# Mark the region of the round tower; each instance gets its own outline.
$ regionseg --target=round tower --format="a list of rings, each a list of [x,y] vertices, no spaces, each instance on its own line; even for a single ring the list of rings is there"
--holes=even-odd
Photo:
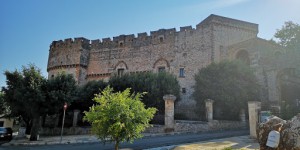
[[[59,72],[64,72],[68,74],[72,74],[78,84],[84,84],[86,81],[86,71],[88,64],[89,55],[90,47],[90,41],[84,38],[75,38],[74,40],[72,39],[68,39],[57,41],[53,41],[51,45],[50,46],[48,62],[47,69],[48,74],[48,78],[52,78],[56,76]]]

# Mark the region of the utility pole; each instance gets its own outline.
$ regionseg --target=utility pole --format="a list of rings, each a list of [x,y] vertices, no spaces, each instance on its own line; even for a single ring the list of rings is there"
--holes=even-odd
[[[60,143],[62,143],[62,140],[63,130],[65,118],[65,114],[67,107],[67,103],[65,102],[63,107],[64,111],[63,116],[62,125],[61,132],[61,136]]]

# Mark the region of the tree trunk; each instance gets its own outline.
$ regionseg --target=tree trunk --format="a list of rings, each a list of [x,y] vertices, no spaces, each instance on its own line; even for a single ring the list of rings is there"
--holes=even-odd
[[[116,141],[115,146],[115,150],[118,150],[119,145],[119,141]]]
[[[38,136],[40,127],[40,118],[39,116],[35,116],[32,121],[32,125],[30,137],[30,141],[37,141]]]
[[[32,126],[31,125],[26,123],[26,127],[25,134],[28,135],[31,133],[31,128]]]
[[[32,121],[28,118],[26,118],[22,116],[22,120],[23,120],[26,126],[25,134],[28,135],[30,135],[32,125]]]

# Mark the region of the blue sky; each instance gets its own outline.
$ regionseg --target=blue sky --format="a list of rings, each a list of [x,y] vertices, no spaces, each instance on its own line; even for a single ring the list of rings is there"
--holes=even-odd
[[[47,63],[50,43],[55,40],[59,40],[67,38],[84,37],[91,40],[117,36],[121,34],[134,34],[153,31],[163,28],[167,29],[175,27],[177,30],[182,26],[192,25],[193,27],[211,14],[214,14],[255,23],[259,24],[259,32],[258,36],[265,39],[271,39],[276,31],[281,28],[285,21],[292,21],[300,24],[300,0],[0,0],[0,86],[6,86],[5,82],[6,78],[3,74],[5,70],[13,71],[16,69],[20,70],[23,65],[33,63],[41,69],[43,75],[47,77]]]

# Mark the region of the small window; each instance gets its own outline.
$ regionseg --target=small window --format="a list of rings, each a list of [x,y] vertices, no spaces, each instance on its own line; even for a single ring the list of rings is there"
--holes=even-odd
[[[124,73],[124,69],[122,68],[123,69],[118,69],[118,76],[122,76]]]
[[[119,45],[121,47],[123,47],[123,42],[120,42]]]
[[[165,72],[165,67],[158,67],[158,72]]]
[[[51,75],[51,78],[54,78],[54,75]]]
[[[185,77],[185,73],[184,68],[180,68],[179,73],[179,77]]]
[[[0,121],[0,127],[3,127],[4,125],[4,121]]]
[[[162,43],[164,40],[164,38],[162,37],[159,38],[160,43]]]
[[[182,88],[182,93],[185,94],[186,94],[186,88]]]

